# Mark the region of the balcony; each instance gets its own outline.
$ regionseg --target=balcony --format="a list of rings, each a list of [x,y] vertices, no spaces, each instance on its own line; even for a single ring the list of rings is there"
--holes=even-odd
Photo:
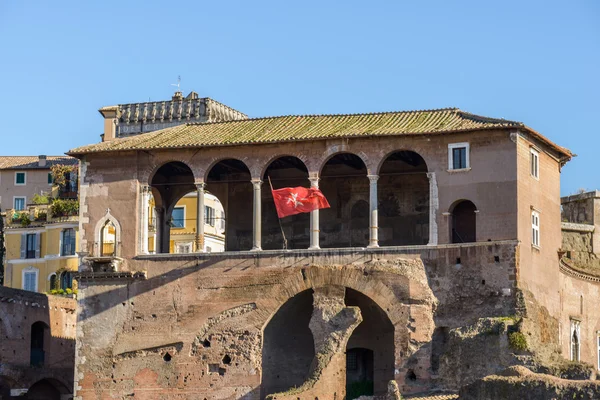
[[[67,222],[74,222],[78,221],[78,200],[55,200],[53,204],[29,205],[23,210],[10,209],[6,210],[6,227],[10,229],[28,227],[43,226],[50,223]]]

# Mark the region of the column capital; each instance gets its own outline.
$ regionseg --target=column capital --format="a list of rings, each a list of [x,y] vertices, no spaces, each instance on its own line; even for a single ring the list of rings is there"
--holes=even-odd
[[[367,176],[371,183],[377,182],[378,178],[379,180],[379,175],[367,175]]]
[[[316,176],[309,176],[308,179],[310,181],[311,187],[318,188],[320,179],[320,177]]]
[[[428,178],[428,179],[432,180],[430,179],[435,178],[435,172],[427,172],[426,174]]]
[[[260,188],[263,182],[261,179],[251,179],[251,182],[255,189],[256,189]]]
[[[204,182],[197,182],[199,183],[195,183],[196,188],[198,191],[202,190],[206,187],[206,183]]]
[[[145,184],[142,184],[140,187],[140,191],[142,194],[149,193],[151,190],[150,186]]]

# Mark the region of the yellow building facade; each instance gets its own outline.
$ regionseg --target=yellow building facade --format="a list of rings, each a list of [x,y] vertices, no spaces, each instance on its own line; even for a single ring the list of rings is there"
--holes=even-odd
[[[32,206],[25,213],[31,213],[30,223],[24,223],[23,212],[18,212],[14,210],[7,210],[5,221],[5,242],[6,252],[4,286],[38,292],[48,292],[54,289],[73,289],[73,274],[78,268],[78,258],[76,251],[79,245],[78,224],[78,216],[63,216],[57,217],[47,216],[51,211],[48,206]]]
[[[196,219],[198,218],[197,199],[196,191],[188,194],[179,200],[173,210],[170,226],[170,253],[189,253],[198,251],[195,240],[196,234]],[[204,252],[221,252],[225,250],[225,216],[223,207],[218,198],[210,193],[205,192],[204,207],[205,207],[204,214],[205,221],[204,226]],[[148,248],[150,253],[155,253],[156,228],[155,230],[154,203],[151,199],[150,203],[149,218],[150,224],[149,229]]]

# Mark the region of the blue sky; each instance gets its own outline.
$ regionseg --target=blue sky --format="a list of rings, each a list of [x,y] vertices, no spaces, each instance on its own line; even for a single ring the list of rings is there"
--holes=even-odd
[[[597,0],[545,1],[326,1],[109,1],[93,2],[71,1],[45,2],[0,0],[0,155],[60,154],[76,146],[99,141],[103,123],[97,109],[108,104],[169,99],[178,75],[182,76],[182,91],[194,90],[254,116],[319,113],[342,113],[458,107],[473,113],[522,121],[579,155],[562,170],[562,195],[582,189],[600,189],[599,159],[600,151],[600,4]]]

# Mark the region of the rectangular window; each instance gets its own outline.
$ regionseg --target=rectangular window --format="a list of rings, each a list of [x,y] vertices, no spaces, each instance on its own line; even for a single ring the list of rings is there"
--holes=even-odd
[[[47,176],[48,182],[48,184],[51,184],[49,185],[53,184],[53,180],[52,173],[48,173],[48,178]]]
[[[26,183],[26,172],[16,172],[15,175],[15,185],[25,185]]]
[[[470,167],[469,143],[457,143],[453,144],[448,144],[448,161],[449,159],[448,168],[450,170],[458,170],[471,168]]]
[[[223,211],[221,211],[220,214],[220,229],[223,231],[225,231],[225,215]]]
[[[176,243],[175,250],[176,253],[179,254],[191,253],[192,251],[192,243],[190,242],[186,242],[188,243]]]
[[[184,207],[176,207],[173,209],[171,221],[171,226],[177,228],[184,228],[185,226],[185,216]]]
[[[211,226],[214,226],[215,224],[215,209],[209,206],[205,206],[205,224],[207,224]]]
[[[62,231],[62,236],[61,251],[60,256],[68,256],[75,255],[75,245],[76,241],[75,230],[76,229],[70,228]]]
[[[539,152],[533,148],[531,148],[530,151],[530,162],[531,174],[534,178],[539,179]]]
[[[24,271],[23,275],[23,279],[22,286],[24,290],[33,291],[37,291],[37,271]]]
[[[540,245],[540,217],[539,212],[535,211],[532,211],[531,215],[532,229],[532,245],[539,247]]]
[[[25,209],[26,199],[25,197],[14,197],[14,201],[13,208],[18,211],[24,210]]]
[[[36,258],[36,246],[37,248],[36,239],[36,234],[27,234],[26,237],[26,247],[25,258],[29,259],[32,258]]]

